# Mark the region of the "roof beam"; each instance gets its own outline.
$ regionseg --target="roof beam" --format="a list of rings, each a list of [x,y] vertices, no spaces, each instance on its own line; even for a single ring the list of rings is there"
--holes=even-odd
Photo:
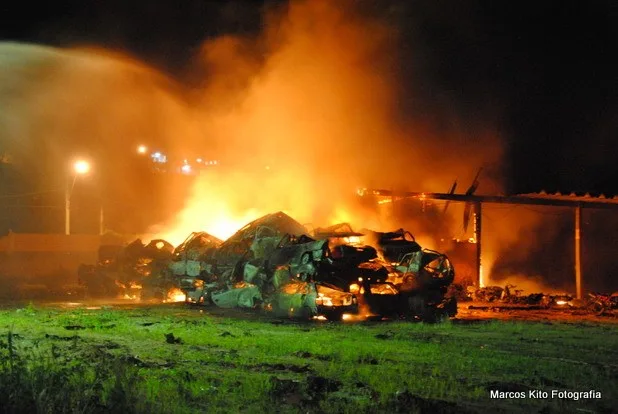
[[[618,209],[618,199],[610,199],[587,197],[566,196],[534,195],[495,196],[487,195],[472,195],[440,193],[406,192],[400,192],[389,190],[364,189],[359,191],[359,195],[364,196],[393,197],[412,198],[438,200],[445,200],[462,202],[481,203],[515,204],[528,205],[539,205],[561,207],[581,207],[603,209]]]

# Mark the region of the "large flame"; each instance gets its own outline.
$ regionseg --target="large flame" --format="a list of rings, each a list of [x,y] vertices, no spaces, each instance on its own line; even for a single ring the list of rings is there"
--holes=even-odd
[[[358,207],[352,199],[358,186],[378,186],[382,188],[403,188],[413,186],[415,190],[434,190],[448,187],[453,178],[475,174],[467,165],[496,155],[493,134],[475,132],[475,144],[467,144],[458,151],[443,151],[442,145],[435,142],[434,133],[424,120],[402,122],[398,115],[399,81],[393,44],[397,39],[396,31],[392,26],[357,9],[353,1],[338,3],[313,0],[292,2],[284,13],[267,16],[265,32],[256,40],[226,36],[205,43],[199,57],[202,65],[208,68],[208,82],[195,94],[195,114],[203,131],[203,146],[206,152],[219,160],[218,165],[195,179],[191,193],[177,217],[150,231],[176,244],[193,231],[206,231],[224,240],[249,221],[268,213],[283,211],[302,223],[315,227],[349,221],[355,226],[386,230],[389,225]],[[459,136],[459,130],[448,133]],[[438,151],[440,157],[429,156]],[[459,159],[466,156],[466,164]]]
[[[186,300],[186,294],[181,290],[177,288],[172,288],[167,292],[165,301],[164,302],[168,303],[173,302],[185,302]]]

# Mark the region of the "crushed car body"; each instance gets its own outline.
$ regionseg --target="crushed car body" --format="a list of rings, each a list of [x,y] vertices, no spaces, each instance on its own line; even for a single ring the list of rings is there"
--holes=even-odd
[[[200,257],[200,267],[191,272],[175,272],[188,302],[198,304],[212,304],[223,307],[263,308],[279,316],[306,317],[322,316],[331,319],[340,319],[346,314],[358,314],[428,320],[456,315],[456,300],[446,297],[447,290],[454,278],[454,269],[446,255],[420,247],[409,233],[401,231],[386,233],[373,232],[373,236],[379,235],[383,245],[399,243],[402,247],[389,250],[389,261],[377,253],[384,248],[379,244],[375,247],[359,242],[366,233],[352,231],[351,227],[339,225],[315,230],[312,237],[304,226],[282,212],[267,215],[248,224],[232,236]],[[396,261],[391,251],[398,252]]]
[[[78,269],[78,283],[85,288],[87,295],[94,297],[121,297],[129,299],[165,299],[167,292],[176,286],[176,282],[168,268],[173,256],[174,247],[169,242],[159,239],[152,240],[148,244],[144,244],[139,238],[126,245],[102,245],[98,250],[98,260],[96,265],[80,265]]]
[[[446,255],[420,247],[411,234],[402,229],[384,233],[367,230],[355,232],[348,223],[316,229],[311,233],[301,224],[282,211],[263,216],[245,225],[229,238],[223,241],[205,232],[194,232],[175,248],[164,240],[154,240],[146,245],[139,239],[125,246],[101,246],[97,265],[82,265],[79,270],[79,279],[91,296],[118,296],[134,299],[154,298],[165,299],[173,291],[181,292],[183,301],[193,304],[213,305],[224,308],[264,309],[278,316],[310,318],[344,319],[344,315],[417,319],[429,321],[456,315],[457,301],[446,293],[454,278],[454,268]]]

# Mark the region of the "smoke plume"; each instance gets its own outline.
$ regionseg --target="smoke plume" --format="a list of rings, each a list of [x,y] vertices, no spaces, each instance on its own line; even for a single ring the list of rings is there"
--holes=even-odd
[[[455,178],[469,183],[480,165],[494,167],[502,156],[498,137],[494,134],[490,121],[473,135],[460,128],[456,112],[446,112],[442,118],[446,123],[437,126],[416,113],[403,113],[398,103],[409,91],[399,89],[410,73],[403,73],[399,55],[400,39],[398,30],[382,15],[369,15],[350,2],[307,1],[290,3],[289,7],[269,12],[264,31],[257,39],[223,37],[204,43],[191,77],[203,80],[192,94],[203,136],[195,146],[221,160],[221,171],[197,179],[183,212],[165,227],[186,233],[190,228],[219,229],[229,224],[227,235],[249,217],[283,209],[302,222],[322,225],[347,220],[356,225],[391,226],[361,212],[354,201],[356,188],[363,187],[424,191],[446,190]],[[224,218],[210,211],[227,212]]]
[[[456,178],[462,187],[471,182],[479,166],[491,173],[483,178],[478,192],[499,190],[502,149],[492,117],[464,120],[454,105],[430,106],[439,115],[413,110],[423,104],[405,105],[428,78],[402,54],[401,24],[387,10],[368,10],[359,2],[300,1],[266,11],[264,30],[257,36],[224,36],[206,40],[181,79],[173,80],[133,58],[97,48],[63,49],[11,43],[1,44],[1,98],[4,108],[0,125],[1,150],[33,177],[39,177],[38,188],[60,188],[66,179],[69,161],[80,155],[94,159],[93,171],[108,212],[108,225],[117,232],[152,232],[177,244],[192,231],[205,230],[224,238],[255,217],[282,209],[303,223],[319,226],[347,220],[358,227],[388,230],[402,226],[414,228],[414,217],[404,224],[375,214],[374,208],[358,206],[357,187],[421,191],[445,191]],[[188,180],[154,177],[146,172],[149,163],[134,152],[139,143],[168,154],[168,170],[177,169],[183,159],[190,163],[199,158],[219,161],[217,167]],[[450,234],[461,232],[461,205],[449,208]]]

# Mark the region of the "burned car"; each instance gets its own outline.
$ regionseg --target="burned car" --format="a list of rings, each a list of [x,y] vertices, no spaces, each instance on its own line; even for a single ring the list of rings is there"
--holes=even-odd
[[[148,299],[153,298],[164,299],[167,292],[175,286],[175,282],[168,269],[174,247],[165,240],[156,239],[144,244],[139,238],[127,245],[101,245],[98,251],[98,260],[96,265],[80,265],[78,269],[78,280],[81,286],[84,286],[88,295],[94,297],[121,297],[133,299],[143,298]]]
[[[193,279],[200,276],[207,277],[212,274],[212,268],[213,256],[223,241],[205,232],[193,232],[187,239],[173,250],[172,259],[168,266],[169,269],[173,275],[181,279],[182,284],[185,278],[188,284],[193,283]]]
[[[182,287],[190,303],[210,303],[224,307],[262,307],[281,315],[300,316],[322,316],[339,320],[345,313],[404,317],[431,320],[440,315],[453,316],[456,312],[456,301],[445,297],[448,285],[454,280],[454,269],[445,254],[419,248],[410,248],[410,240],[404,240],[410,252],[395,266],[379,258],[376,248],[359,242],[351,242],[351,237],[364,236],[344,226],[322,229],[310,237],[302,225],[283,213],[279,212],[265,216],[247,225],[219,246],[210,256],[210,271],[193,277],[183,276]]]
[[[406,254],[419,252],[422,248],[416,241],[412,233],[403,229],[399,229],[391,232],[378,232],[370,230],[362,230],[363,236],[363,241],[368,244],[376,247],[381,253],[383,259],[389,263],[400,263]]]
[[[365,229],[357,233],[346,222],[315,233],[328,238],[331,255],[326,261],[327,265],[322,275],[328,277],[331,282],[356,294],[360,305],[370,314],[416,318],[427,320],[456,315],[457,303],[455,298],[447,297],[448,287],[454,280],[454,267],[446,255],[432,250],[422,248],[415,240],[411,233],[402,229],[390,232],[377,232]],[[341,241],[360,240],[353,243],[345,243]]]
[[[309,237],[304,226],[282,212],[278,212],[264,216],[248,224],[220,245],[210,258],[211,272],[197,277],[183,277],[181,287],[187,296],[187,301],[193,303],[211,303],[223,307],[255,307],[262,306],[276,314],[293,316],[340,315],[347,312],[355,313],[357,309],[355,295],[315,278],[316,270],[314,262],[322,256],[321,252],[327,242],[314,240]]]

